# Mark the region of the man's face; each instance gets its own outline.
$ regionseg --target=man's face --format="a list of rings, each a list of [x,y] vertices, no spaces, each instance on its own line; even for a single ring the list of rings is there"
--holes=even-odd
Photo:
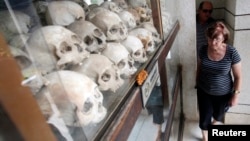
[[[199,16],[199,18],[200,22],[204,23],[205,22],[211,17],[212,10],[213,8],[211,4],[209,3],[204,3],[202,8],[198,10]]]

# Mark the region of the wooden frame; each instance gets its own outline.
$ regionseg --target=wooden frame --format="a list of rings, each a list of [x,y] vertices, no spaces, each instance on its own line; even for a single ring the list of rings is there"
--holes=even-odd
[[[25,141],[45,141],[43,140],[52,141],[56,141],[54,135],[51,131],[42,114],[38,105],[31,92],[28,88],[21,85],[23,78],[19,67],[15,60],[12,56],[9,50],[6,42],[2,35],[0,35],[0,67],[1,65],[0,74],[0,100],[2,105],[6,112],[9,116],[16,127],[21,134]]]

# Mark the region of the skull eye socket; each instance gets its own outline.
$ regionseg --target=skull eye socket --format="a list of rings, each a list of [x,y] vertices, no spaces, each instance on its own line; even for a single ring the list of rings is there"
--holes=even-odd
[[[150,47],[153,45],[152,42],[149,42],[148,45]]]
[[[136,56],[140,56],[141,54],[140,50],[138,50],[133,54]]]
[[[111,77],[110,73],[106,72],[102,75],[101,79],[105,82],[109,81]]]
[[[93,103],[91,102],[89,98],[84,102],[83,109],[84,114],[85,113],[89,113],[92,107],[93,107]]]
[[[73,50],[72,49],[70,46],[63,46],[61,52],[61,53],[65,53]]]
[[[92,40],[94,39],[89,36],[86,36],[84,39],[84,43],[88,45],[94,44],[93,43],[94,41]]]
[[[124,60],[120,61],[117,65],[119,69],[120,69],[124,68],[126,64]]]
[[[113,34],[114,34],[118,32],[118,29],[114,28],[113,28],[109,31]]]

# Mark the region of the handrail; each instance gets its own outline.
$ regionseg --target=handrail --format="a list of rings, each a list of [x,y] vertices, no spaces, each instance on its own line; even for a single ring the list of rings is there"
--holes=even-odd
[[[182,89],[182,67],[180,64],[178,67],[178,71],[177,71],[175,83],[173,91],[173,101],[171,105],[170,106],[170,111],[169,113],[164,135],[163,138],[164,141],[168,141],[171,135],[171,130],[176,107],[179,94],[180,91],[180,104],[181,110],[180,117],[179,130],[178,137],[178,141],[181,141],[182,139],[183,132],[184,126],[184,122],[185,118],[184,117],[183,108]]]

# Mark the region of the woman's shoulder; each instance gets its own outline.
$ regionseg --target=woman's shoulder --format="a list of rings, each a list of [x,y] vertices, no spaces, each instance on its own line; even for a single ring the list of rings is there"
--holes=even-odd
[[[235,47],[231,45],[227,45],[228,50],[228,54],[233,58],[238,58],[238,60],[242,60],[240,59],[240,55]]]
[[[228,44],[226,45],[229,51],[232,52],[236,51],[236,48],[233,46]]]

